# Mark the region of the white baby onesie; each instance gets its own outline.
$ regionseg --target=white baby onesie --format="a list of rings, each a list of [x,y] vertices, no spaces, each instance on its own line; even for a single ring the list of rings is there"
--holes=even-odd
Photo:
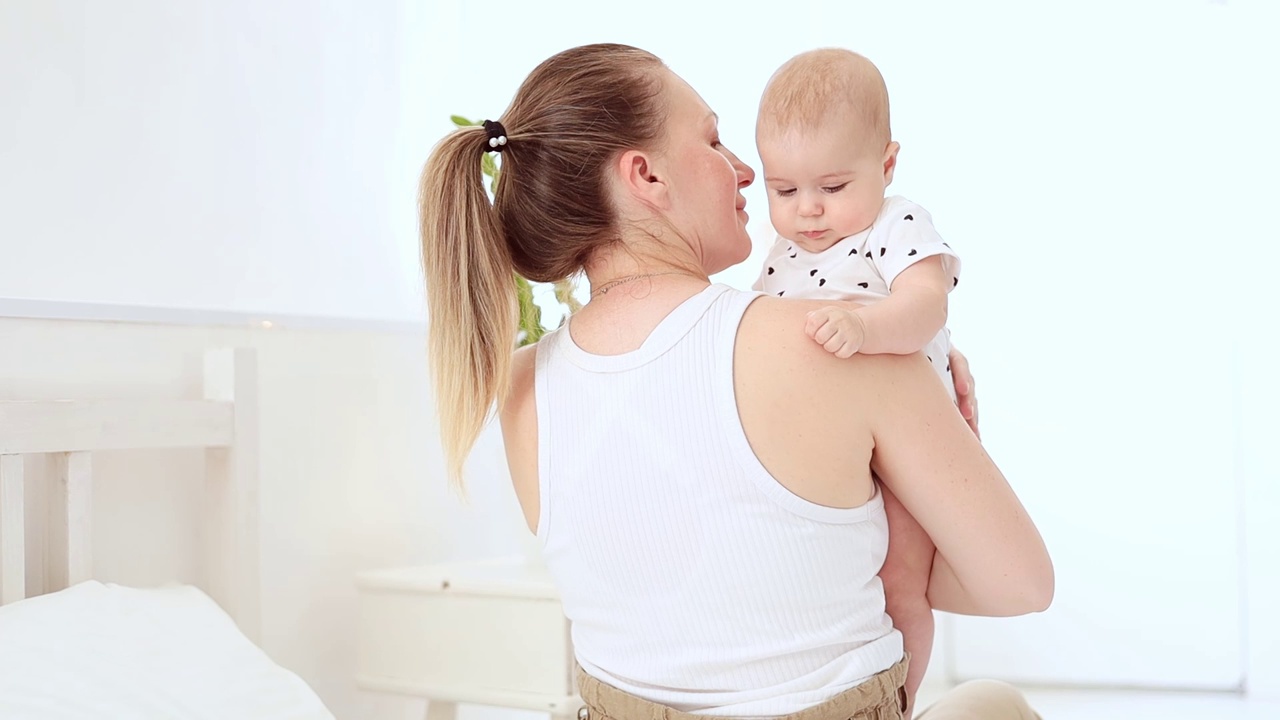
[[[841,240],[823,252],[811,253],[779,236],[770,250],[753,289],[778,296],[804,299],[849,300],[870,304],[888,297],[895,277],[911,265],[930,256],[942,256],[944,269],[952,279],[951,289],[959,283],[960,259],[934,228],[931,216],[924,208],[899,196],[885,198],[878,217],[867,230]],[[945,327],[923,349],[954,401],[955,397],[948,357],[950,351],[949,332]]]

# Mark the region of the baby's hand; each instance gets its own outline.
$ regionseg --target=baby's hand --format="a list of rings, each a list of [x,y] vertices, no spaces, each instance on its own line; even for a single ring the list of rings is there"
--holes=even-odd
[[[834,306],[829,306],[809,313],[805,329],[807,335],[839,358],[847,358],[858,352],[865,339],[865,323],[857,312]]]

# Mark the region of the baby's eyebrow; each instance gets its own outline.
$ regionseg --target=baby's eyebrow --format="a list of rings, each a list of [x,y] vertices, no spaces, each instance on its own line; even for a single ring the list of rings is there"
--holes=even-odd
[[[822,181],[840,178],[852,177],[856,176],[856,171],[843,171],[841,172],[827,173],[818,177],[817,180]],[[790,179],[774,176],[766,176],[764,181],[769,182],[792,183]]]

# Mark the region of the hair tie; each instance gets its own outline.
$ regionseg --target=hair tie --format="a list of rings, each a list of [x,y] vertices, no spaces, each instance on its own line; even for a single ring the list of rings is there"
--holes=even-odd
[[[484,120],[483,126],[487,134],[487,145],[489,150],[500,153],[508,142],[506,130],[500,122],[496,121]]]

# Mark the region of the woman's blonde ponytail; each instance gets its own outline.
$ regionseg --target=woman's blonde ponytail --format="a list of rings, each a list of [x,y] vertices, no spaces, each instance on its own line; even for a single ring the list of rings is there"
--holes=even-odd
[[[430,324],[428,345],[447,470],[451,482],[461,489],[463,464],[485,424],[494,404],[508,388],[512,354],[516,340],[518,317],[514,269],[498,217],[485,190],[480,158],[487,147],[487,136],[482,128],[462,128],[445,137],[434,149],[423,172],[419,195],[422,254]]]

